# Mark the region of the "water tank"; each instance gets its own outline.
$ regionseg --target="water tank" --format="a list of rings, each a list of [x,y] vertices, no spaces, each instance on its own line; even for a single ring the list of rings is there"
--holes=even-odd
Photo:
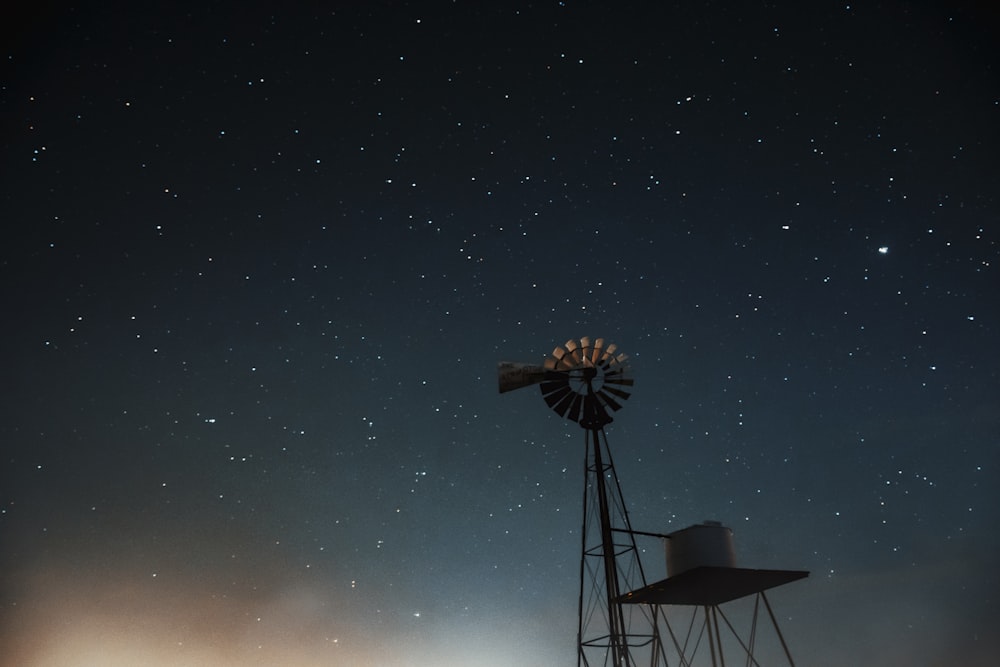
[[[732,530],[718,522],[707,521],[702,524],[692,526],[670,534],[665,541],[667,576],[672,577],[691,569],[704,566],[725,567],[736,567],[736,561]]]

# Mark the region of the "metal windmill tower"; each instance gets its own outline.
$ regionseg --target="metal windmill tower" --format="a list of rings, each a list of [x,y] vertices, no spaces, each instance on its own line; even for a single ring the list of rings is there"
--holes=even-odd
[[[630,394],[633,383],[626,364],[627,357],[602,338],[592,341],[586,337],[557,346],[542,366],[523,363],[501,362],[498,369],[500,393],[537,384],[547,405],[561,416],[579,423],[584,430],[585,452],[578,633],[578,667],[629,667],[666,665],[666,658],[659,638],[658,607],[624,600],[625,593],[644,588],[646,583],[635,540],[604,429],[613,419],[608,411],[618,411]]]
[[[618,353],[615,345],[584,337],[558,346],[542,365],[508,362],[498,364],[500,393],[538,384],[545,402],[562,417],[579,423],[585,432],[584,486],[578,632],[578,667],[626,667],[678,665],[692,667],[706,660],[714,667],[725,667],[724,653],[742,653],[748,666],[761,664],[754,655],[758,647],[758,617],[765,609],[784,657],[795,666],[764,591],[807,577],[806,571],[737,568],[731,530],[716,522],[706,522],[667,535],[632,530],[604,428],[630,395],[633,384],[623,354]],[[647,585],[636,545],[637,534],[662,538],[666,546],[667,578]],[[749,631],[741,636],[721,606],[727,602],[754,597]],[[676,633],[668,620],[667,608],[688,610],[686,629]],[[670,656],[660,633],[661,625],[669,639]]]

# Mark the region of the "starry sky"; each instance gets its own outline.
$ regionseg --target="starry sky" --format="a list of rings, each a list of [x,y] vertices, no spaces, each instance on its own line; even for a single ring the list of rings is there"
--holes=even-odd
[[[984,3],[704,3],[466,2],[201,3],[155,10],[138,3],[33,3],[4,24],[0,76],[0,272],[4,343],[0,441],[0,656],[19,667],[241,665],[425,667],[575,664],[584,431],[548,410],[536,388],[498,395],[497,361],[539,362],[568,338],[603,336],[629,354],[636,388],[607,431],[634,528],[664,534],[711,518],[732,527],[741,566],[810,570],[810,576],[770,595],[797,665],[993,665],[997,661],[1000,369],[1000,80],[994,42],[1000,23]],[[666,576],[661,544],[639,541],[650,580]]]

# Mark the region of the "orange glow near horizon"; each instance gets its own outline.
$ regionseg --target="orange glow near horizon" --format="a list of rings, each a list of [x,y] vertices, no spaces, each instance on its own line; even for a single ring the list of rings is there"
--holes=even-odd
[[[29,667],[75,667],[92,664],[107,667],[143,665],[283,665],[302,666],[338,664],[366,664],[341,643],[336,624],[323,609],[324,601],[304,590],[295,590],[266,599],[254,600],[213,593],[211,587],[184,589],[155,581],[71,582],[51,572],[34,577],[27,595],[17,605],[7,610],[9,638],[4,651],[13,664]]]
[[[21,583],[23,595],[4,611],[0,650],[8,664],[20,667],[159,667],[196,665],[200,667],[246,667],[261,666],[306,667],[340,665],[355,667],[475,665],[485,667],[513,664],[541,665],[559,661],[557,656],[527,658],[517,638],[532,634],[534,630],[498,615],[483,623],[455,627],[453,619],[412,615],[412,626],[404,627],[397,621],[359,623],[355,609],[341,608],[321,592],[297,585],[244,596],[214,593],[211,586],[190,582],[176,587],[154,578],[139,582],[123,577],[116,581],[98,581],[49,570],[36,573]]]

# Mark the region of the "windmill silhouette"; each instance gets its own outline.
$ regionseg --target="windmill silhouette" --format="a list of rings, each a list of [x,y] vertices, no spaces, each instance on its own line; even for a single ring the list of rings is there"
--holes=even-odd
[[[619,667],[665,664],[659,633],[656,606],[621,602],[624,593],[647,586],[635,539],[604,429],[612,420],[610,412],[619,410],[630,395],[634,381],[629,374],[626,355],[618,353],[616,345],[584,337],[556,347],[542,365],[501,361],[498,368],[500,393],[538,384],[546,404],[562,417],[578,423],[584,429],[585,447],[583,513],[578,614],[578,667],[601,665]]]
[[[667,646],[661,640],[661,624],[670,640],[671,655],[680,666],[692,667],[707,656],[713,667],[725,666],[724,653],[735,648],[745,655],[746,664],[761,667],[754,654],[758,641],[758,616],[762,607],[767,613],[785,659],[794,667],[791,655],[764,591],[809,576],[805,571],[737,568],[731,530],[717,522],[706,522],[667,535],[632,530],[604,427],[613,421],[610,412],[619,410],[630,395],[634,382],[629,373],[626,356],[600,338],[592,342],[586,337],[557,346],[542,365],[502,361],[497,368],[500,393],[538,384],[546,404],[562,417],[579,423],[585,434],[584,485],[578,623],[577,667],[631,667],[668,665]],[[637,535],[663,538],[666,549],[667,578],[647,585],[636,542]],[[749,632],[741,637],[722,607],[724,603],[755,596]],[[691,613],[686,632],[676,633],[667,617],[667,606],[687,608]]]

